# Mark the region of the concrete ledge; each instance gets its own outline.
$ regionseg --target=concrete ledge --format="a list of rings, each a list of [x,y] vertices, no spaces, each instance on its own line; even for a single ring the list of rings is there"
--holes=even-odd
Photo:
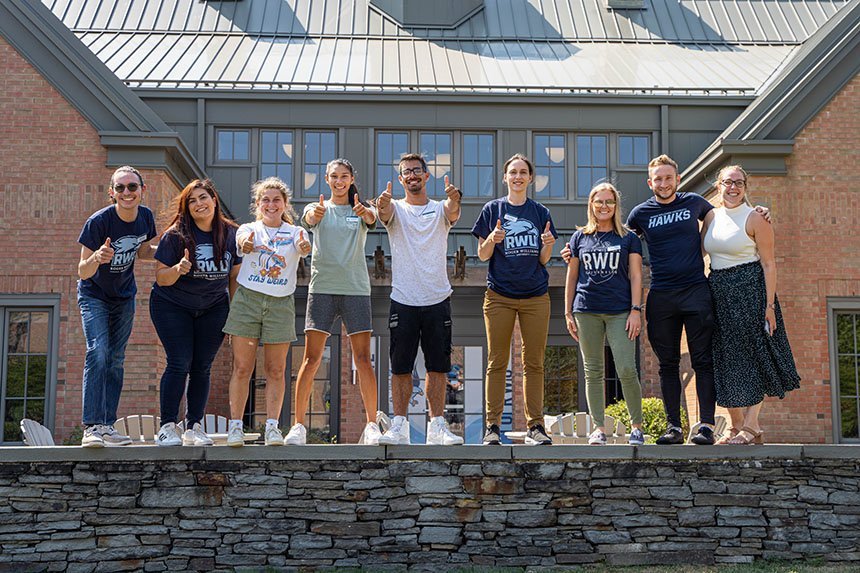
[[[634,459],[636,447],[625,445],[592,446],[588,445],[554,445],[552,446],[518,446],[513,448],[513,460],[520,460],[602,460],[620,460],[629,461]]]
[[[79,446],[27,447],[0,447],[0,462],[53,462],[76,461],[153,461],[170,460],[185,461],[204,460],[206,448],[198,447],[160,447],[154,446],[133,446],[106,448],[83,448]]]
[[[636,453],[636,459],[647,460],[683,460],[687,461],[702,460],[718,460],[722,459],[739,460],[745,459],[756,460],[767,458],[801,459],[802,455],[802,446],[796,445],[772,445],[752,446],[730,445],[708,446],[678,445],[676,446],[654,446],[638,447]]]
[[[847,459],[856,460],[860,459],[860,444],[842,445],[834,445],[806,445],[802,446],[804,458],[817,459]]]
[[[398,446],[385,446],[385,459],[440,460],[512,460],[512,451],[519,447],[502,445],[496,446],[470,445],[455,446],[415,445],[402,445]]]
[[[254,460],[379,460],[385,459],[384,447],[377,446],[325,444],[325,445],[314,444],[302,446],[278,446],[248,445],[241,447],[212,447],[204,449],[205,460],[227,460],[231,461]]]

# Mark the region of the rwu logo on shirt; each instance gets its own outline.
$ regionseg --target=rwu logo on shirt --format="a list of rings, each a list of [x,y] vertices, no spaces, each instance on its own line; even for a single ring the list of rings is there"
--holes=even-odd
[[[233,255],[229,252],[225,251],[222,260],[219,265],[215,260],[213,245],[211,243],[197,244],[195,251],[195,258],[196,268],[194,274],[195,278],[201,278],[207,280],[217,280],[222,279],[227,276],[231,268]]]
[[[648,229],[670,224],[691,219],[692,215],[689,209],[684,208],[672,212],[653,215],[648,219]]]
[[[127,235],[112,241],[110,246],[114,249],[114,255],[110,263],[110,273],[121,273],[127,270],[132,266],[138,250],[141,244],[146,241],[146,235],[134,236],[136,235]]]
[[[588,276],[596,284],[600,284],[609,280],[618,272],[621,254],[621,249],[619,245],[614,246],[607,242],[597,240],[594,246],[586,250],[581,251],[580,258],[584,274]]]
[[[506,256],[533,256],[540,253],[540,233],[533,223],[526,219],[512,219],[506,216],[502,227],[505,231],[505,235],[503,243]]]

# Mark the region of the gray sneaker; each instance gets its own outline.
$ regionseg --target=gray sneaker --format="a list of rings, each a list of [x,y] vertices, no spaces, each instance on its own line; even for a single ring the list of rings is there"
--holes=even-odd
[[[499,426],[495,424],[492,424],[486,427],[484,436],[482,441],[483,445],[500,445],[501,442],[500,437],[500,430]]]
[[[119,434],[116,430],[113,425],[102,425],[100,431],[101,437],[106,447],[115,447],[131,445],[132,441],[130,437],[125,435]]]
[[[100,426],[92,425],[94,426],[88,426],[84,429],[81,446],[85,448],[101,448],[105,446],[105,443],[100,432]]]
[[[552,445],[552,441],[541,424],[536,424],[531,426],[525,436],[525,444],[530,445]]]
[[[635,445],[639,446],[644,445],[645,441],[644,435],[641,429],[635,428],[630,432],[628,443],[631,445]]]

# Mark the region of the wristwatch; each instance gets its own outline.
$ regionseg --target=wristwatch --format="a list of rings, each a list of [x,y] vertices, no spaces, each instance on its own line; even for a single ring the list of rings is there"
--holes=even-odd
[[[645,305],[633,305],[632,307],[631,305],[631,310],[639,311],[640,312],[643,310],[644,306]]]

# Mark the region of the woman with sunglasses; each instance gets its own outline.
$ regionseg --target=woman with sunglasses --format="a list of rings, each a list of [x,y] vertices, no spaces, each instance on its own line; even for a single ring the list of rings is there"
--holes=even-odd
[[[759,416],[765,395],[783,398],[787,392],[799,388],[800,381],[787,337],[777,294],[777,278],[773,226],[749,204],[747,195],[748,175],[740,165],[729,165],[720,171],[717,178],[717,186],[722,204],[706,217],[702,231],[703,247],[710,257],[711,272],[708,278],[715,310],[715,324],[713,336],[713,356],[717,404],[728,409],[732,424],[727,436],[717,443],[742,444],[763,443],[763,432],[759,422]]]
[[[203,430],[202,422],[209,394],[211,365],[223,341],[223,329],[229,310],[229,299],[234,291],[241,260],[236,250],[236,224],[222,214],[217,193],[210,180],[194,180],[186,186],[174,201],[170,223],[160,240],[155,256],[157,263],[156,278],[150,298],[150,315],[166,355],[166,366],[160,381],[160,408],[162,425],[156,439],[158,446],[207,446],[213,443]],[[179,427],[179,408],[183,395],[186,399],[185,430],[182,434]]]
[[[486,427],[483,444],[498,445],[501,439],[499,426],[503,412],[505,395],[505,382],[515,321],[519,321],[522,338],[523,385],[524,406],[528,430],[524,442],[530,445],[548,445],[552,443],[543,426],[544,362],[550,312],[550,300],[548,292],[548,273],[545,267],[550,258],[557,235],[548,209],[528,197],[528,187],[534,177],[534,166],[525,155],[515,154],[503,165],[503,180],[509,190],[506,196],[489,202],[483,208],[471,231],[478,240],[478,256],[483,261],[489,261],[487,285],[483,306],[488,346],[488,359],[486,377]]]
[[[587,224],[575,232],[569,243],[571,255],[567,272],[565,291],[565,318],[569,333],[579,343],[585,371],[587,402],[594,428],[587,442],[592,445],[605,445],[607,441],[605,426],[605,390],[604,347],[608,339],[631,420],[632,430],[628,441],[632,446],[645,444],[642,429],[642,395],[635,362],[635,339],[641,330],[642,266],[642,246],[639,238],[623,226],[620,210],[620,193],[610,183],[600,183],[591,190],[588,201]]]
[[[155,248],[148,243],[157,235],[153,213],[141,204],[145,187],[141,173],[130,165],[117,168],[111,177],[109,190],[111,204],[90,216],[83,227],[78,240],[81,245],[77,299],[81,314],[87,348],[83,376],[82,420],[84,427],[82,447],[122,446],[131,444],[131,438],[118,434],[114,426],[123,383],[125,349],[131,333],[135,309],[136,286],[134,276],[135,258],[151,259]]]

